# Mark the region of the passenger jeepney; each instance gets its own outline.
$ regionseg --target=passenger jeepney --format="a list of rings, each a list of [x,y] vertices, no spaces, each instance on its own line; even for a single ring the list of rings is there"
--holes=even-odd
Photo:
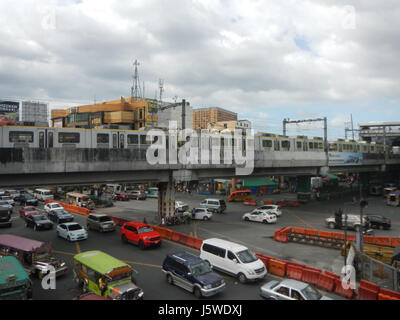
[[[0,256],[13,256],[17,258],[23,266],[29,275],[34,275],[41,279],[52,270],[48,267],[52,266],[55,268],[56,276],[60,276],[68,272],[67,264],[62,260],[52,256],[52,249],[50,244],[30,239],[8,234],[0,234]]]
[[[79,206],[84,207],[89,209],[93,209],[94,208],[94,204],[93,202],[88,195],[74,192],[70,192],[66,194],[67,203]]]
[[[143,290],[134,284],[133,273],[134,271],[132,267],[125,263],[103,252],[97,250],[80,253],[74,256],[74,279],[82,290],[84,292],[92,292],[101,296],[114,300],[138,300],[143,298]]]
[[[393,192],[388,194],[387,197],[387,205],[394,206],[399,206],[400,204],[400,191],[398,190],[397,190]]]
[[[0,256],[0,300],[26,300],[32,298],[32,283],[28,275],[19,261],[15,257],[11,256]]]

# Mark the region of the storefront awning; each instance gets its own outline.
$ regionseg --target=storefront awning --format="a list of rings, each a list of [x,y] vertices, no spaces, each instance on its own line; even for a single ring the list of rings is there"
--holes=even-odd
[[[253,178],[244,178],[242,179],[242,183],[243,187],[259,187],[263,186],[272,187],[278,187],[278,183],[275,182],[268,178],[259,177],[255,177]]]

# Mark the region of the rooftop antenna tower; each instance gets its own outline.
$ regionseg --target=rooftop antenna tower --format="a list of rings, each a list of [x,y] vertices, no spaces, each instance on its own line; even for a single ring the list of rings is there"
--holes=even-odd
[[[139,78],[138,71],[139,62],[136,59],[134,63],[133,62],[134,68],[134,73],[132,76],[133,80],[133,84],[131,88],[131,95],[132,101],[139,101],[141,96],[141,91]]]
[[[164,81],[163,79],[159,79],[159,101],[162,102],[162,95],[164,91]]]

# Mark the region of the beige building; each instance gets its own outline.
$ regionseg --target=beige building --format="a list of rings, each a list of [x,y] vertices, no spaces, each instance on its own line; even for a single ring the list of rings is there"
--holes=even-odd
[[[220,131],[225,130],[233,131],[239,129],[245,130],[247,129],[251,129],[251,122],[247,120],[239,120],[237,121],[234,120],[230,121],[220,121],[212,123],[208,123],[207,129],[212,130],[216,130]]]
[[[209,108],[202,108],[193,110],[193,129],[197,130],[202,129],[208,129],[208,124],[213,123],[222,122],[237,121],[237,113],[232,112],[228,110],[216,107]]]

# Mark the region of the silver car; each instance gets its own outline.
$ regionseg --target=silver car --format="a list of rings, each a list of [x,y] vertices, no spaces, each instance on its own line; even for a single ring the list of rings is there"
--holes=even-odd
[[[116,227],[116,225],[114,221],[108,216],[104,214],[89,214],[87,220],[87,229],[90,230],[97,230],[101,232],[111,231],[115,231]]]
[[[361,219],[360,215],[351,214],[347,214],[347,228],[352,229],[359,231],[361,224]],[[331,229],[335,229],[340,227],[336,224],[335,216],[332,216],[326,219],[325,220],[326,226]],[[364,227],[368,227],[369,223],[365,217],[363,217],[364,225]],[[344,228],[345,222],[345,216],[346,215],[342,214],[342,228]]]
[[[334,300],[330,298],[322,295],[319,291],[309,284],[295,280],[290,279],[286,279],[282,281],[273,280],[264,285],[260,289],[260,296],[266,299],[277,300]]]

